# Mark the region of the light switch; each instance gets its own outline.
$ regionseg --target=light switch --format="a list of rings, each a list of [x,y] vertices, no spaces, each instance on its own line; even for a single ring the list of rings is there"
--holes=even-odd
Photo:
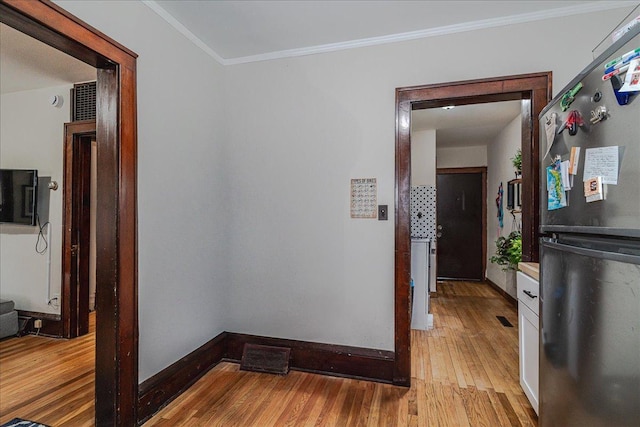
[[[378,219],[381,220],[388,220],[388,205],[378,205]]]

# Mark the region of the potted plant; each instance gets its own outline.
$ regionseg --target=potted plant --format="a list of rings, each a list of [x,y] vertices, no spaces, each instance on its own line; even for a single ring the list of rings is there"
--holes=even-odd
[[[522,172],[522,154],[521,149],[518,149],[515,156],[511,158],[512,162],[513,165],[516,170],[516,177],[521,176]]]
[[[520,231],[513,231],[507,236],[500,236],[496,241],[496,254],[490,258],[491,262],[502,266],[502,271],[518,270],[518,264],[522,258],[522,237]]]

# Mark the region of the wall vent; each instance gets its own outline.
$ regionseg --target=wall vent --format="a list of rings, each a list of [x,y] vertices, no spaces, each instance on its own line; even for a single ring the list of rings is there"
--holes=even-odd
[[[96,81],[74,84],[72,91],[72,121],[92,120],[96,120]]]

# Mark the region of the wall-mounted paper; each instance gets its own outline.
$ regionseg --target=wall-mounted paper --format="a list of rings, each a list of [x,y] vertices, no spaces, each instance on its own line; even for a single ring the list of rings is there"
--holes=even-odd
[[[363,179],[351,179],[351,218],[377,218],[377,182],[376,178],[367,178]]]
[[[608,147],[591,148],[585,150],[585,160],[583,176],[583,182],[595,177],[602,177],[602,183],[617,185],[619,169],[619,146]]]

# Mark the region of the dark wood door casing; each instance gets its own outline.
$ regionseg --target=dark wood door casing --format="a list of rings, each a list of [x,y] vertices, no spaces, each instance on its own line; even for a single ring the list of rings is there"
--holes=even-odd
[[[49,1],[0,0],[0,21],[30,36],[97,68],[97,112],[96,117],[98,174],[97,203],[97,222],[100,226],[97,232],[97,302],[95,404],[96,426],[131,426],[137,424],[138,380],[137,248],[137,200],[136,167],[137,163],[136,54]]]
[[[64,158],[63,235],[62,254],[61,318],[63,325],[63,336],[68,339],[88,333],[89,321],[89,256],[90,224],[91,142],[96,137],[96,122],[90,121],[65,123]]]
[[[512,100],[522,100],[523,203],[522,207],[523,261],[538,261],[539,188],[539,164],[538,147],[539,131],[536,117],[551,99],[551,72],[529,74],[400,88],[396,88],[395,126],[396,130],[395,189],[395,298],[394,302],[395,320],[395,357],[394,384],[410,386],[411,370],[409,295],[410,267],[410,202],[411,110],[429,108],[447,105],[462,105]]]

